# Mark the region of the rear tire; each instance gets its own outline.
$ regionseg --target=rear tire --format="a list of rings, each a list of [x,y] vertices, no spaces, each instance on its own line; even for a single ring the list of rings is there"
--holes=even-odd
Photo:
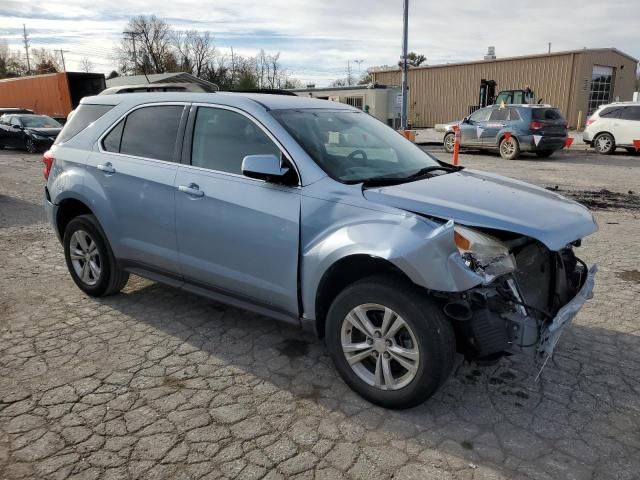
[[[118,267],[111,249],[105,236],[94,215],[81,215],[71,220],[64,231],[63,242],[66,263],[72,278],[78,287],[87,294],[94,297],[103,297],[119,292],[127,283],[129,274]]]
[[[512,160],[518,158],[520,153],[520,149],[519,144],[515,137],[511,136],[508,141],[505,137],[500,141],[499,148],[500,154],[502,158],[508,160]]]
[[[453,153],[454,151],[455,135],[454,133],[447,133],[444,138],[443,144],[445,152],[449,153]]]
[[[597,153],[604,155],[609,155],[613,153],[616,149],[614,136],[609,133],[600,133],[594,140],[593,144],[595,149]]]
[[[404,279],[386,276],[376,276],[361,280],[348,287],[336,297],[328,312],[326,330],[326,343],[336,368],[344,380],[353,390],[372,403],[388,408],[401,409],[418,405],[434,394],[450,375],[455,361],[455,337],[451,323],[444,315],[440,307],[422,290]],[[363,314],[368,323],[368,330],[360,318]]]
[[[555,151],[551,150],[545,150],[543,151],[537,151],[535,152],[538,157],[541,158],[548,158],[552,156]]]

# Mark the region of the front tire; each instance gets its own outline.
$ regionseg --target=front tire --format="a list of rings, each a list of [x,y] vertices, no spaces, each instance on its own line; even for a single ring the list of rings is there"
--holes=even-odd
[[[444,138],[443,144],[445,152],[450,153],[454,153],[455,135],[454,133],[447,133]]]
[[[595,149],[597,153],[604,155],[609,155],[613,153],[616,149],[614,137],[608,133],[602,133],[597,136],[594,140],[593,144]]]
[[[127,283],[129,274],[119,268],[106,238],[94,215],[81,215],[71,220],[64,231],[63,243],[66,262],[72,278],[78,287],[87,294],[94,297],[103,297],[120,291]]]
[[[25,148],[27,152],[33,154],[38,152],[38,149],[35,143],[32,138],[27,138],[25,141]]]
[[[510,160],[516,159],[520,153],[520,149],[519,144],[515,137],[511,136],[508,140],[504,138],[500,141],[499,148],[500,154],[503,159]]]
[[[336,368],[346,383],[355,391],[370,402],[387,408],[400,409],[418,405],[434,394],[450,375],[455,357],[455,338],[451,324],[444,316],[438,305],[422,290],[405,280],[391,277],[371,277],[355,283],[339,294],[330,307],[327,317],[326,340],[327,346]]]

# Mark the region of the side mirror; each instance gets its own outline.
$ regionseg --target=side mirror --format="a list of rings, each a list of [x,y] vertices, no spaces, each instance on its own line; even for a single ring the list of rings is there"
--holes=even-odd
[[[17,130],[21,130],[24,128],[19,125],[13,124],[11,126],[12,128]]]
[[[470,124],[471,123],[470,116],[465,117],[462,121],[462,123],[466,124]]]
[[[276,155],[270,154],[261,154],[259,155],[249,155],[244,157],[242,164],[242,174],[248,177],[267,181],[281,179],[289,172],[289,168],[282,168],[280,160]]]

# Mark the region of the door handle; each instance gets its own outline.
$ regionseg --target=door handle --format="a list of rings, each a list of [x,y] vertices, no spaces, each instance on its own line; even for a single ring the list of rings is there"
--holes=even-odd
[[[204,196],[204,191],[200,190],[198,185],[194,183],[191,183],[187,186],[181,185],[177,187],[179,191],[195,197],[200,197]]]
[[[104,164],[98,164],[97,167],[100,170],[106,173],[115,173],[116,170],[115,169],[111,163],[112,162],[108,162]]]

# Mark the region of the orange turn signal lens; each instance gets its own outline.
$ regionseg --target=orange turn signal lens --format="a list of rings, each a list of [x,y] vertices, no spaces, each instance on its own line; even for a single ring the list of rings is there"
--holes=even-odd
[[[470,250],[471,244],[471,242],[466,238],[462,235],[456,231],[454,233],[454,240],[457,247],[461,250],[466,251]]]

